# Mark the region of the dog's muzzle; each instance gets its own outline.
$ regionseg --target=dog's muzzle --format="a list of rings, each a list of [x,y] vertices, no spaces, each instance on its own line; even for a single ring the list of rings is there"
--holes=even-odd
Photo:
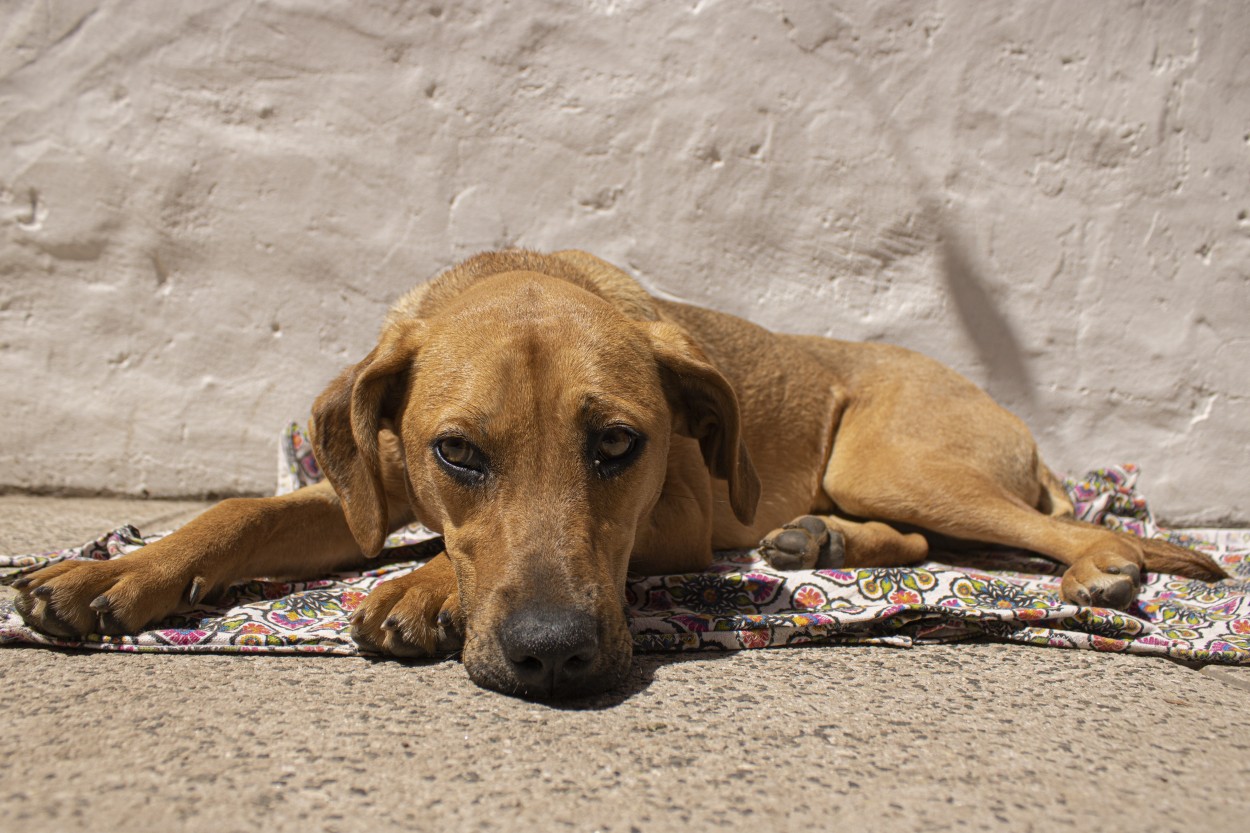
[[[599,654],[599,641],[595,619],[585,613],[561,610],[526,610],[512,615],[503,623],[500,636],[500,646],[505,660],[513,677],[527,689],[543,696],[550,696],[558,692],[584,688],[596,666]]]
[[[628,669],[632,651],[604,644],[600,621],[589,613],[573,609],[537,607],[519,610],[508,615],[498,626],[493,648],[483,656],[466,656],[466,668],[476,683],[507,693],[539,699],[568,698],[598,693],[618,683]]]

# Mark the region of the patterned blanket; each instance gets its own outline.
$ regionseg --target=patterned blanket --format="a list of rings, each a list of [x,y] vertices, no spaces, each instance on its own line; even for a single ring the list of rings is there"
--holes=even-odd
[[[776,572],[753,551],[723,552],[706,573],[629,578],[626,591],[636,649],[643,651],[729,650],[809,643],[912,645],[980,637],[1045,646],[1165,655],[1192,661],[1250,664],[1250,530],[1167,531],[1158,527],[1144,498],[1135,491],[1137,467],[1128,465],[1097,470],[1066,484],[1081,519],[1145,536],[1160,537],[1210,553],[1235,578],[1215,584],[1150,573],[1137,602],[1129,612],[1064,604],[1059,597],[1060,565],[1028,553],[998,549],[935,555],[918,567]],[[216,606],[201,605],[134,636],[91,635],[78,642],[49,637],[27,628],[8,601],[0,601],[0,642],[131,651],[179,651],[362,654],[350,637],[349,616],[374,586],[412,571],[436,550],[429,531],[416,527],[394,534],[374,569],[301,582],[254,581],[234,586]],[[42,555],[0,556],[0,582],[66,558],[105,559],[120,557],[156,539],[127,525],[82,547]],[[282,436],[280,493],[320,479],[307,443],[295,425]]]

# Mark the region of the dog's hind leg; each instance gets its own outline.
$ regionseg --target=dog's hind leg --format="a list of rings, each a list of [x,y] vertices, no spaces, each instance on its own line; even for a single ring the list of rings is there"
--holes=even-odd
[[[54,564],[14,583],[20,594],[14,604],[28,624],[52,635],[74,638],[91,633],[112,634],[133,633],[188,604],[193,604],[237,581],[264,576],[281,578],[314,577],[364,560],[348,527],[340,504],[328,481],[284,496],[264,498],[237,498],[223,501],[172,534],[120,558],[106,561],[69,560]]]
[[[1208,558],[1163,542],[1142,540],[1133,536],[1040,511],[981,471],[954,463],[928,464],[913,461],[905,472],[876,471],[871,482],[859,482],[853,492],[834,488],[835,499],[855,513],[916,527],[951,538],[1021,548],[1040,553],[1069,566],[1062,580],[1061,595],[1067,602],[1125,609],[1136,598],[1145,569],[1157,569],[1206,580],[1217,580],[1225,574]]]
[[[1209,581],[1218,581],[1228,577],[1224,570],[1206,555],[1158,538],[1144,539],[1121,532],[1117,534],[1127,538],[1142,549],[1146,570],[1172,574]],[[1060,521],[1076,525],[1089,525],[1074,518],[1074,507],[1060,479],[1044,465],[1039,465],[1039,476],[1044,490],[1038,509]]]
[[[915,564],[925,559],[929,553],[928,541],[919,533],[904,533],[887,524],[873,521],[859,522],[832,515],[804,515],[769,533],[760,543],[761,556],[774,568],[783,570],[896,566]]]
[[[1143,540],[1070,519],[1072,507],[1060,484],[1039,459],[1036,444],[1026,426],[969,381],[936,362],[909,351],[876,345],[853,350],[840,343],[806,340],[802,344],[835,371],[849,378],[849,403],[840,420],[820,488],[836,510],[858,518],[915,528],[957,540],[1013,546],[1037,552],[1069,565],[1061,589],[1065,601],[1125,608],[1136,597],[1145,568],[1212,580],[1224,575],[1210,559],[1161,542]]]

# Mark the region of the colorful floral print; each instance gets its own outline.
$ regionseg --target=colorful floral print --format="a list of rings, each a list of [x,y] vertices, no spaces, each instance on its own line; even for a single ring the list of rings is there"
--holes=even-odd
[[[1250,664],[1250,530],[1192,530],[1182,533],[1159,529],[1144,498],[1134,488],[1138,472],[1133,465],[1098,470],[1066,484],[1081,519],[1144,537],[1160,537],[1210,553],[1234,577],[1216,584],[1148,573],[1139,599],[1128,612],[1064,604],[1059,598],[1060,567],[1033,554],[996,549],[941,555],[917,567],[779,572],[768,567],[754,551],[725,552],[705,573],[629,578],[625,592],[637,651],[733,650],[813,643],[907,646],[982,637],[1034,645],[1164,655],[1193,661]],[[389,536],[388,552],[375,569],[303,582],[251,581],[232,588],[216,606],[202,605],[131,637],[91,635],[80,641],[60,640],[28,629],[8,602],[0,602],[0,644],[42,644],[128,651],[191,651],[360,654],[350,635],[350,615],[376,585],[414,570],[434,552],[429,531],[413,526]],[[0,557],[0,582],[67,558],[106,560],[122,556],[161,536],[142,537],[133,527],[123,527],[79,548],[39,555]],[[304,435],[293,425],[281,437],[283,491],[309,484],[320,478]]]

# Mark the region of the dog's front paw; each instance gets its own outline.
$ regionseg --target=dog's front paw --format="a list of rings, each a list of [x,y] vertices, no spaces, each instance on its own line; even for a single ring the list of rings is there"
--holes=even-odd
[[[352,636],[360,647],[373,652],[402,657],[450,656],[460,651],[463,644],[463,619],[453,573],[443,554],[413,572],[378,585],[363,602],[351,619]]]
[[[1072,564],[1064,574],[1061,585],[1061,596],[1065,602],[1079,605],[1111,608],[1123,610],[1128,608],[1136,598],[1141,588],[1144,565],[1118,554],[1106,553],[1082,557]]]
[[[95,633],[112,635],[134,633],[172,613],[178,605],[184,591],[195,593],[177,572],[154,565],[146,553],[135,553],[119,559],[104,561],[71,560],[52,565],[17,581],[12,585],[20,592],[13,604],[29,626],[51,635],[71,639]]]
[[[841,567],[845,559],[845,541],[841,531],[832,529],[819,517],[812,515],[804,515],[768,534],[760,543],[761,555],[774,569],[791,570],[820,568],[829,569]]]

